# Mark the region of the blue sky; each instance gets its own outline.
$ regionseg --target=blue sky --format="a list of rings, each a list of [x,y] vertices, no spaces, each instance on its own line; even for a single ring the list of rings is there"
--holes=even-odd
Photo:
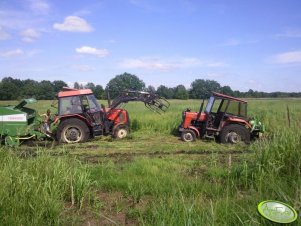
[[[246,91],[250,89],[269,92],[278,91],[301,92],[301,0],[229,0],[225,1],[205,0],[87,0],[0,0],[0,79],[6,76],[22,79],[49,80],[63,80],[71,84],[76,81],[84,83],[91,82],[105,86],[114,76],[127,72],[137,75],[148,85],[158,86],[162,84],[171,87],[182,84],[188,88],[194,79],[205,79],[216,80],[222,85],[228,85],[235,90]]]

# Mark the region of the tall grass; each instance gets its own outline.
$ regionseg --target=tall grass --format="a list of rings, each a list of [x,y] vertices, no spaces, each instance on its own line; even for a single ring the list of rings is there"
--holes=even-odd
[[[21,159],[13,153],[2,148],[0,151],[0,204],[0,213],[1,225],[59,225],[64,219],[62,212],[67,202],[79,208],[83,205],[84,200],[87,196],[91,182],[89,179],[89,173],[81,164],[73,159],[63,158],[55,158],[43,155],[35,158],[25,159]]]

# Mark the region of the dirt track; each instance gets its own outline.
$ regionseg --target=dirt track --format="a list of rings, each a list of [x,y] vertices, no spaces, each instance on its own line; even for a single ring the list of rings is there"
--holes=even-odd
[[[116,159],[119,163],[122,158],[122,161],[129,161],[135,157],[157,157],[170,156],[183,155],[181,156],[190,155],[199,155],[207,156],[212,154],[216,154],[222,157],[231,155],[235,156],[245,154],[252,154],[253,152],[248,150],[228,151],[222,152],[224,151],[189,151],[179,150],[181,151],[169,152],[160,151],[150,152],[143,152],[145,153],[137,152],[129,152],[123,153],[119,152],[103,154],[92,155],[86,154],[76,154],[79,158],[81,160],[84,162],[89,163],[98,163],[103,160],[106,159]]]

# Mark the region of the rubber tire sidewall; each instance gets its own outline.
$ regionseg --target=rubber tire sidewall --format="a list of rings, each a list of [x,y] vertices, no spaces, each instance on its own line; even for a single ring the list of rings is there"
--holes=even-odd
[[[227,136],[230,132],[234,132],[241,137],[241,142],[248,144],[250,143],[250,134],[249,130],[242,125],[238,124],[231,124],[226,126],[222,129],[220,136],[220,142],[222,143],[226,143],[235,144],[237,143],[232,143],[227,140]],[[240,143],[239,141],[238,143]]]
[[[194,131],[189,129],[188,130],[184,130],[181,134],[181,139],[185,142],[194,142],[196,139],[196,135]],[[192,137],[192,139],[190,140],[186,140],[185,138],[186,133],[187,134],[190,133]]]
[[[75,143],[86,142],[89,138],[89,134],[90,134],[88,126],[82,120],[74,118],[69,118],[71,119],[66,119],[62,122],[60,124],[58,128],[56,136],[58,141],[64,143]],[[64,138],[63,134],[68,127],[75,127],[80,130],[81,134],[82,134],[81,139],[77,142],[69,142]]]
[[[122,139],[126,138],[129,132],[128,126],[126,125],[117,125],[113,130],[113,138],[118,139]],[[118,136],[118,135],[119,130],[123,129],[127,131],[126,136],[121,138],[119,137]]]

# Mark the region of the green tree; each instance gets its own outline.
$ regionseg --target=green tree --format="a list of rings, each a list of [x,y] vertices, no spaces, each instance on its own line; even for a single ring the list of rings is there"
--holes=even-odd
[[[172,99],[174,95],[174,90],[171,88],[169,88],[163,85],[160,85],[157,90],[157,94],[167,99]]]
[[[77,82],[75,82],[73,86],[74,89],[80,89],[80,84]]]
[[[191,83],[190,97],[193,99],[206,99],[210,97],[212,92],[219,92],[221,87],[219,83],[213,80],[209,80],[197,79]]]
[[[23,85],[22,81],[18,79],[14,79],[10,77],[6,77],[2,79],[0,86],[0,99],[3,100],[14,100],[19,98],[20,96]]]
[[[96,88],[95,84],[91,82],[87,83],[84,87],[86,89],[90,89],[94,92],[95,92],[95,88]]]
[[[221,86],[221,91],[220,92],[226,95],[228,95],[233,96],[234,94],[233,90],[229,87],[231,86],[223,86],[222,88]]]
[[[67,87],[68,86],[64,81],[60,80],[56,80],[52,82],[54,88],[54,92],[57,93],[63,89],[63,87]]]
[[[155,87],[151,85],[149,85],[146,89],[146,91],[151,93],[155,93],[156,91]]]
[[[50,100],[55,98],[55,93],[53,84],[49,81],[48,80],[44,80],[39,83],[37,93],[37,98],[39,99],[46,100]]]
[[[119,95],[120,92],[127,89],[130,90],[143,90],[145,87],[145,83],[136,76],[128,73],[123,73],[125,74],[118,75],[114,77],[114,78],[110,80],[106,87],[106,90],[109,90],[110,96],[112,98],[114,98]]]
[[[104,95],[104,90],[102,86],[100,85],[96,85],[94,91],[93,91],[95,95],[96,98],[99,99],[104,99],[105,98]]]
[[[27,79],[23,81],[22,93],[22,97],[24,98],[28,98],[32,97],[37,98],[37,94],[39,86],[39,83],[36,81],[29,79]]]
[[[189,95],[187,90],[186,89],[184,85],[179,85],[175,88],[174,97],[176,99],[186,99],[184,100],[188,99]]]

